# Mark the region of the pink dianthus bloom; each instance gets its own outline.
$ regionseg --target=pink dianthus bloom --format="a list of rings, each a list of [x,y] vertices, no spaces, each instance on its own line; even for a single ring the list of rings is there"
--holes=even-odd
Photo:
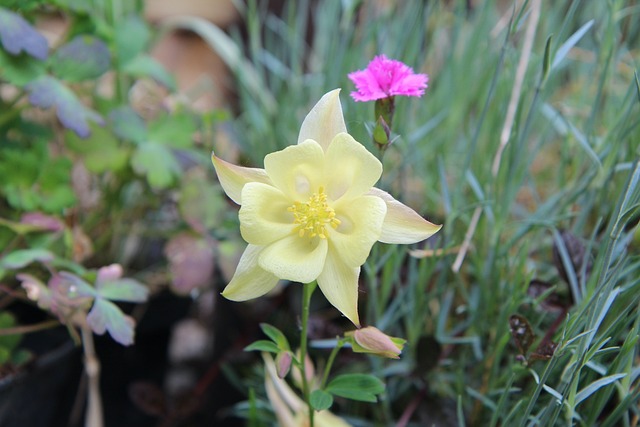
[[[357,91],[350,92],[351,97],[356,101],[372,101],[398,95],[403,96],[412,96],[419,97],[423,95],[424,91],[427,87],[428,77],[426,74],[414,74],[413,69],[400,61],[389,59],[384,55],[378,55],[369,64],[366,69],[353,72],[348,75],[349,79],[355,84]]]

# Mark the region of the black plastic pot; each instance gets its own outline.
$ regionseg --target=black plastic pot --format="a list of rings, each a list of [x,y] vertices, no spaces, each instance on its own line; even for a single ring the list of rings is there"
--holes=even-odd
[[[63,330],[48,331],[31,335],[25,343],[25,347],[32,349],[50,345],[51,350],[42,353],[25,369],[12,376],[0,380],[0,427],[55,427],[64,426],[68,424],[71,411],[77,392],[78,383],[82,367],[80,349],[74,345],[63,328],[58,328]]]

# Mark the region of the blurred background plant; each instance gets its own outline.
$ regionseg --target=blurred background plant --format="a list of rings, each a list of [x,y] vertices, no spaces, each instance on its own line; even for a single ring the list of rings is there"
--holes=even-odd
[[[142,2],[116,1],[89,3],[63,0],[50,2],[4,2],[0,8],[0,265],[0,281],[4,293],[0,301],[3,316],[2,373],[13,374],[30,368],[40,355],[27,341],[20,351],[20,334],[34,333],[64,324],[77,344],[83,341],[90,392],[87,425],[101,425],[97,362],[92,333],[108,334],[125,347],[134,343],[135,319],[141,319],[145,306],[131,317],[131,304],[120,307],[111,301],[145,303],[149,291],[156,294],[169,287],[177,295],[185,295],[212,282],[215,258],[234,262],[234,246],[222,244],[223,256],[215,257],[219,241],[236,241],[235,234],[225,231],[225,202],[222,191],[212,182],[209,156],[212,133],[225,114],[211,107],[195,112],[189,98],[178,92],[174,76],[150,53],[158,36],[142,16]],[[0,422],[29,424],[4,404]],[[56,320],[33,313],[29,304],[49,312]]]
[[[570,425],[632,426],[638,424],[640,395],[638,345],[640,291],[638,244],[640,93],[636,72],[640,34],[639,5],[634,1],[576,0],[551,4],[538,1],[340,1],[235,1],[239,25],[223,28],[208,15],[215,7],[158,14],[160,1],[148,1],[145,21],[141,1],[5,1],[0,12],[0,177],[0,231],[3,328],[20,331],[22,310],[13,308],[28,297],[16,274],[46,283],[63,270],[94,286],[98,269],[115,264],[151,290],[151,301],[161,301],[165,284],[190,297],[163,305],[160,316],[186,316],[198,321],[176,325],[168,348],[153,347],[157,359],[169,358],[179,365],[153,374],[118,358],[118,370],[129,373],[129,397],[119,389],[117,399],[107,395],[109,376],[102,376],[107,425],[154,425],[154,417],[174,425],[250,424],[256,426],[275,422],[259,355],[241,350],[261,335],[259,323],[271,323],[289,337],[297,337],[299,286],[287,286],[270,298],[236,305],[217,299],[239,251],[236,216],[218,188],[208,158],[212,148],[224,158],[259,168],[266,154],[294,143],[305,112],[327,91],[340,86],[348,131],[375,153],[369,133],[373,127],[371,105],[350,101],[347,73],[364,68],[375,55],[386,54],[431,77],[425,96],[419,100],[397,99],[391,146],[386,150],[381,187],[444,228],[428,247],[375,246],[362,274],[360,312],[363,323],[408,340],[400,361],[341,351],[333,363],[335,373],[369,372],[383,380],[387,389],[377,405],[336,400],[330,410],[352,425]],[[313,359],[322,364],[346,322],[314,299],[311,333]],[[182,73],[178,66],[189,63],[190,70],[226,64],[229,74],[213,83]],[[149,417],[132,422],[114,403],[130,397]],[[15,366],[28,360],[14,337],[0,351]],[[185,375],[188,347],[208,354]],[[144,322],[154,311],[119,305],[127,314]],[[216,105],[198,99],[202,94],[220,96]],[[235,392],[244,397],[234,406],[226,399]],[[33,31],[47,35],[46,50]],[[51,21],[64,24],[52,32]],[[136,352],[150,344],[129,347]],[[215,406],[215,415],[201,415]]]

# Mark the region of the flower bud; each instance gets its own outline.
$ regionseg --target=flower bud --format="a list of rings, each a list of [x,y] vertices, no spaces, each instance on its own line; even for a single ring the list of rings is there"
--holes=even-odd
[[[398,359],[406,342],[403,338],[391,337],[385,334],[375,327],[371,326],[345,333],[345,337],[350,338],[352,349],[355,353],[367,353],[377,355],[383,357]]]
[[[278,377],[282,379],[286,377],[289,372],[291,366],[292,360],[292,355],[290,351],[282,351],[277,354],[275,362],[276,363],[277,373]]]

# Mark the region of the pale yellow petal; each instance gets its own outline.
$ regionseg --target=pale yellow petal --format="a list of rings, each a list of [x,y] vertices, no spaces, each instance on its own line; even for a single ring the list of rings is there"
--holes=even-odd
[[[246,184],[242,191],[242,197],[243,203],[239,212],[240,228],[243,239],[250,244],[259,245],[267,245],[292,233],[295,228],[293,214],[286,209],[294,203],[286,198],[281,191],[270,185],[255,182]]]
[[[325,152],[334,138],[338,133],[347,132],[339,97],[340,89],[336,89],[324,95],[312,109],[305,118],[301,127],[298,139],[298,143],[310,139],[318,142]]]
[[[399,244],[409,244],[419,242],[428,238],[437,232],[442,226],[431,223],[420,216],[417,212],[393,198],[390,194],[376,188],[372,188],[369,194],[380,197],[387,204],[387,213],[382,228],[382,234],[378,240],[384,243]]]
[[[324,169],[324,153],[319,145],[315,141],[307,140],[297,145],[288,147],[283,150],[267,155],[264,160],[265,170],[272,181],[274,186],[281,190],[285,195],[295,201],[306,201],[313,193],[318,191],[318,187],[322,185]]]
[[[271,355],[263,352],[262,356],[265,363],[265,387],[268,398],[276,415],[280,426],[285,427],[299,427],[305,425],[308,421],[307,406],[289,386],[286,381],[278,377],[275,364]],[[315,412],[315,423],[316,427],[351,427],[346,421],[327,410]]]
[[[382,227],[386,214],[386,204],[379,197],[371,196],[361,196],[335,205],[336,217],[340,222],[337,228],[328,227],[330,247],[337,253],[345,264],[354,267],[359,267],[365,262],[374,243],[379,240],[382,231]]]
[[[327,300],[345,316],[357,326],[359,327],[358,304],[358,279],[360,271],[360,267],[351,267],[345,264],[341,259],[342,255],[330,250],[327,255],[324,268],[317,281],[320,288]]]
[[[268,398],[274,407],[277,416],[283,415],[287,419],[293,419],[293,414],[302,411],[306,408],[306,404],[295,393],[289,386],[286,381],[278,377],[276,365],[270,353],[263,352],[262,356],[265,363],[265,380],[271,386],[271,390],[267,389]]]
[[[326,152],[325,165],[326,194],[333,200],[337,200],[341,198],[355,198],[368,192],[380,178],[383,168],[381,162],[362,145],[347,133],[339,133],[334,139]]]
[[[316,279],[322,271],[324,265],[328,247],[327,240],[316,237],[311,239],[293,234],[267,246],[263,251],[259,259],[260,266],[281,279],[304,283],[308,283]]]
[[[235,301],[244,301],[262,296],[274,288],[279,280],[276,276],[260,267],[258,261],[261,252],[263,247],[253,245],[249,245],[246,249],[241,258],[235,273],[231,281],[225,288],[222,294],[225,298]]]
[[[269,184],[270,180],[264,169],[256,168],[251,168],[234,165],[219,158],[212,153],[211,159],[220,183],[226,194],[237,204],[242,204],[241,199],[241,191],[245,184],[249,182],[260,182]]]

